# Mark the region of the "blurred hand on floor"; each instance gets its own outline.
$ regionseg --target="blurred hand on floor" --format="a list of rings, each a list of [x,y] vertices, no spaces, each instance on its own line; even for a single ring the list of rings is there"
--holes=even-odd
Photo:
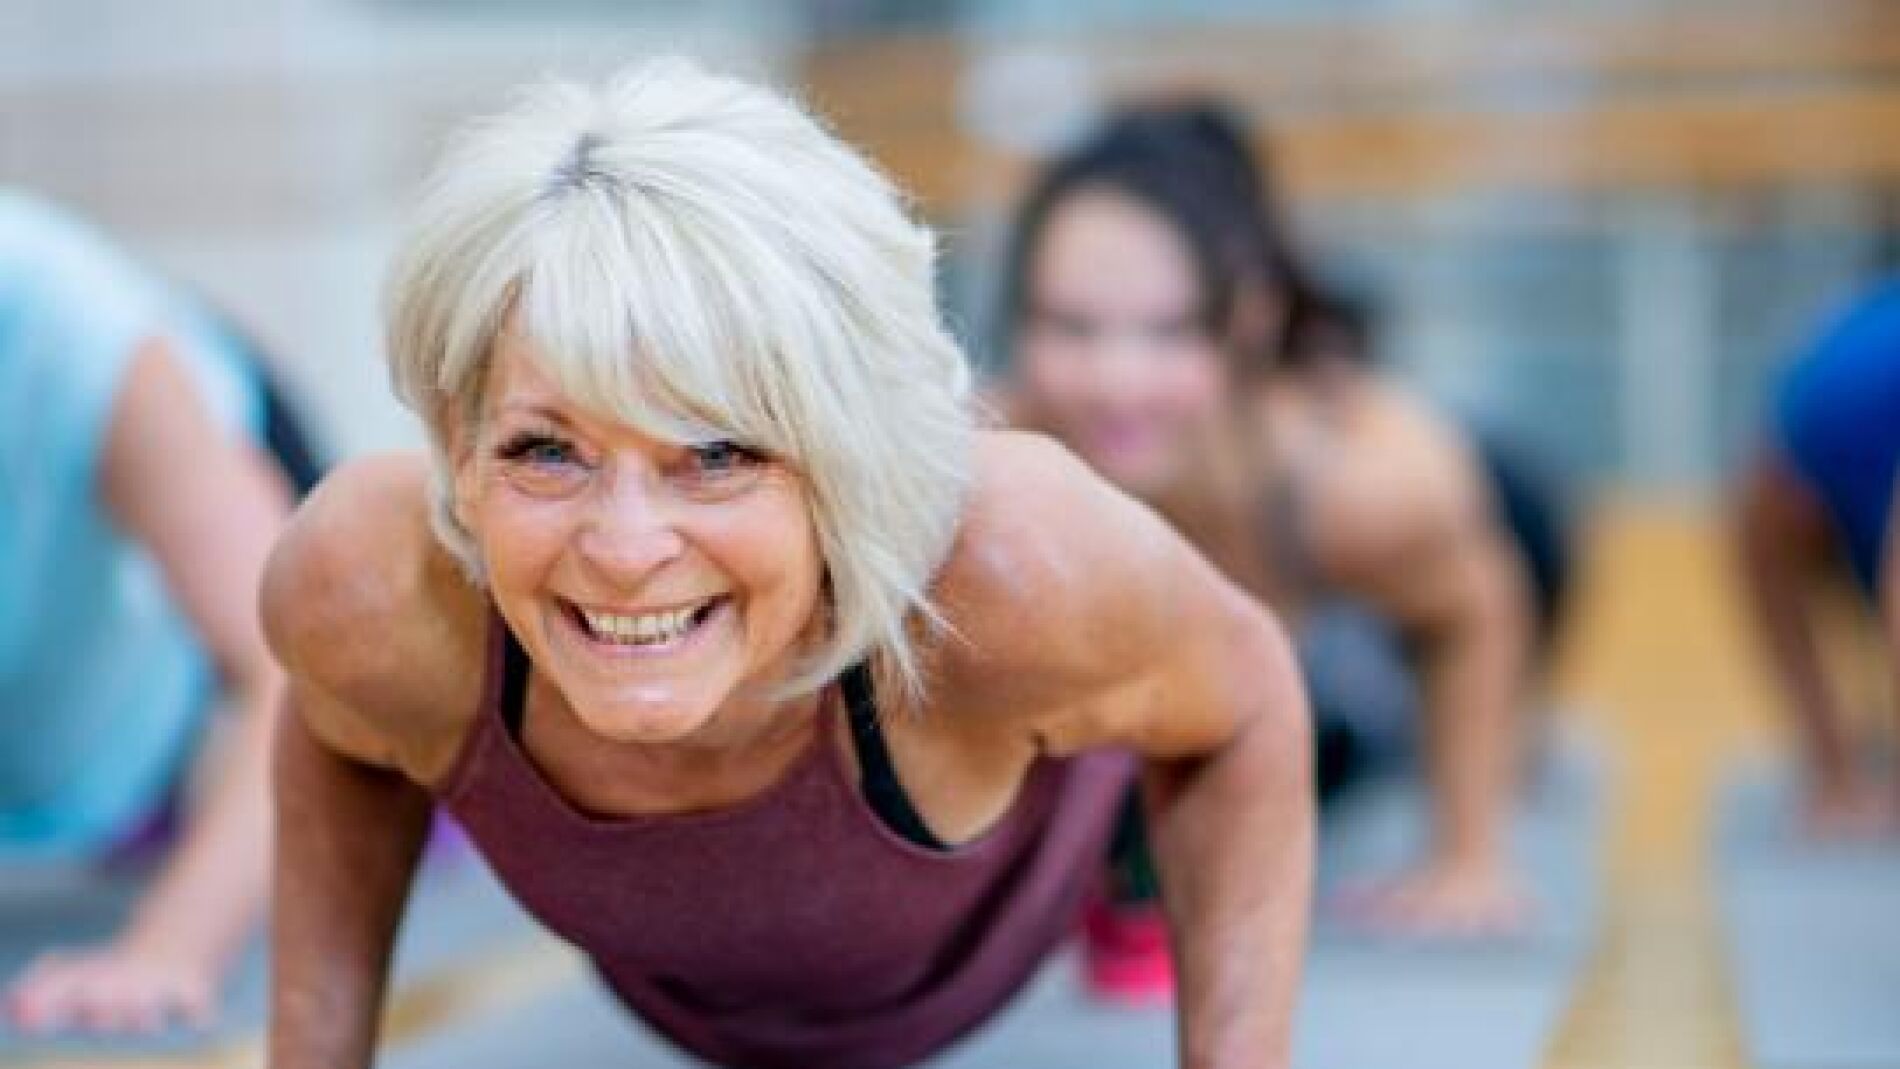
[[[115,944],[41,955],[9,987],[5,995],[6,1018],[11,1026],[27,1033],[78,1032],[101,1034],[153,1034],[177,1025],[207,1029],[215,1020],[217,970],[158,951]]]
[[[1520,934],[1531,925],[1534,913],[1532,897],[1517,875],[1503,864],[1432,861],[1395,875],[1346,887],[1332,900],[1336,911],[1352,926],[1374,932],[1405,937],[1460,939],[1494,938]]]
[[[1858,774],[1840,783],[1817,783],[1808,793],[1801,815],[1801,829],[1807,838],[1824,841],[1850,841],[1900,836],[1900,783],[1885,783],[1871,777]]]

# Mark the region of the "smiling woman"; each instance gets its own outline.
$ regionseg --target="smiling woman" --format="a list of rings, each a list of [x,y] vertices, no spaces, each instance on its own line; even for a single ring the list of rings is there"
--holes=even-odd
[[[551,363],[516,331],[503,329],[488,390],[489,408],[455,462],[455,524],[471,533],[493,601],[538,667],[554,681],[585,728],[609,740],[656,743],[676,742],[704,727],[723,699],[751,681],[772,681],[772,665],[815,646],[821,569],[813,520],[805,505],[803,483],[786,464],[723,438],[677,444],[588,413],[562,395],[539,369]],[[758,693],[751,717],[769,723],[774,694]]]
[[[1182,970],[1184,1065],[1283,1065],[1312,858],[1304,702],[1278,626],[1152,515],[1044,440],[975,429],[965,359],[942,330],[932,295],[931,240],[875,171],[782,97],[674,62],[589,88],[547,85],[469,133],[432,182],[392,272],[390,350],[397,391],[426,420],[433,457],[380,457],[343,468],[320,488],[273,555],[263,600],[267,631],[291,678],[291,711],[278,753],[279,836],[271,1049],[274,1066],[368,1065],[387,952],[433,802],[456,815],[508,888],[546,925],[584,951],[624,1005],[713,1064],[881,1069],[925,1058],[988,1019],[1072,927],[1139,756]]]

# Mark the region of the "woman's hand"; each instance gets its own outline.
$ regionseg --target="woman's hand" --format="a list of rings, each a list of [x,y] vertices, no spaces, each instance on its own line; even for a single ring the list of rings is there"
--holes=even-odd
[[[1465,938],[1507,936],[1522,932],[1533,921],[1534,909],[1531,893],[1508,865],[1495,861],[1462,862],[1448,859],[1434,859],[1392,876],[1348,887],[1334,899],[1335,908],[1356,925],[1378,932],[1406,937],[1435,938]]]
[[[1881,782],[1863,773],[1853,772],[1841,781],[1814,785],[1804,800],[1800,815],[1802,835],[1818,841],[1853,841],[1900,835],[1900,786]]]
[[[123,941],[71,951],[48,951],[37,958],[9,988],[4,999],[7,1019],[13,1027],[28,1033],[83,1031],[110,1034],[152,1034],[177,1025],[203,1029],[215,1024],[220,970],[215,964],[165,948],[143,946]]]

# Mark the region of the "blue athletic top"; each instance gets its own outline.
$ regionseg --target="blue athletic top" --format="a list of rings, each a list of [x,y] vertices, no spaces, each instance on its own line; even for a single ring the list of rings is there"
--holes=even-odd
[[[95,476],[114,398],[139,343],[158,334],[169,339],[221,420],[236,433],[257,433],[263,413],[259,387],[235,347],[203,311],[150,278],[94,230],[44,203],[0,188],[0,862],[85,857],[109,846],[155,808],[172,788],[189,755],[213,685],[207,660],[169,596],[154,562],[115,528],[97,491]]]
[[[1900,277],[1886,282],[1830,324],[1783,378],[1775,399],[1775,419],[1780,445],[1798,475],[1821,499],[1840,532],[1857,578],[1871,591],[1878,583],[1900,457]]]

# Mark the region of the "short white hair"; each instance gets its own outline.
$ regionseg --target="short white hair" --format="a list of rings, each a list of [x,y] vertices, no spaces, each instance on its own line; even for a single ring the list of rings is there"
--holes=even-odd
[[[935,300],[933,235],[908,215],[891,183],[785,96],[674,59],[625,72],[597,88],[557,80],[530,88],[507,110],[467,126],[429,180],[387,281],[388,353],[395,392],[425,422],[433,454],[436,533],[479,582],[483,574],[475,541],[453,512],[453,442],[476,427],[495,337],[508,319],[536,344],[551,378],[577,403],[674,443],[726,436],[780,459],[803,474],[829,591],[826,633],[787,691],[806,694],[875,652],[882,672],[919,696],[924,683],[911,625],[936,618],[928,598],[929,581],[950,550],[971,472],[974,425],[969,362],[943,326]]]

